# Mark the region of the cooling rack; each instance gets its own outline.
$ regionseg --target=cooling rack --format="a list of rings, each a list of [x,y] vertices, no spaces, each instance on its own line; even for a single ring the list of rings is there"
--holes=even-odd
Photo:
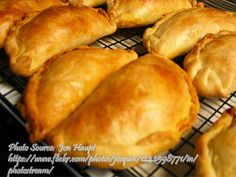
[[[96,177],[152,177],[181,177],[194,176],[195,163],[189,162],[182,162],[175,165],[175,164],[166,163],[162,165],[161,164],[147,163],[139,165],[139,166],[120,171],[99,169],[88,167],[80,167],[76,164],[64,164],[75,176]],[[228,98],[222,99],[213,99],[199,98],[201,103],[200,111],[196,122],[192,129],[182,137],[180,142],[172,149],[162,154],[163,155],[171,154],[177,156],[184,156],[187,154],[192,157],[196,157],[195,146],[198,137],[210,128],[221,115],[223,111],[231,107],[236,106],[236,92],[231,94]],[[21,99],[27,80],[16,76],[11,73],[8,66],[8,59],[3,50],[0,50],[0,104],[24,127],[25,123],[16,107],[17,102]],[[146,28],[137,28],[139,29],[125,30],[120,30],[111,36],[105,37],[90,45],[96,47],[116,49],[116,48],[128,50],[131,49],[135,50],[140,56],[146,53],[146,52],[142,44],[142,34]],[[218,6],[209,0],[205,0],[207,5],[225,9],[225,6],[221,4]],[[178,58],[174,61],[181,65],[182,58]],[[231,6],[231,8],[236,11],[236,5]],[[228,2],[233,3],[232,1],[226,1]]]

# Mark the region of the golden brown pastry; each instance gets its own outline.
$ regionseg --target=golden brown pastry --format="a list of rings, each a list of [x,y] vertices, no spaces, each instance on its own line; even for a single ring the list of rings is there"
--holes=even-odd
[[[69,0],[70,4],[77,5],[83,4],[84,5],[91,7],[95,7],[100,5],[105,4],[106,0]]]
[[[223,31],[216,35],[210,34],[206,35],[202,41],[200,41],[186,57],[184,61],[184,67],[187,72],[190,76],[197,91],[199,95],[206,97],[211,97],[220,98],[229,96],[232,92],[236,91],[236,32],[231,32]]]
[[[175,11],[182,9],[189,8],[196,4],[195,0],[145,0],[109,0],[107,1],[108,9],[108,14],[114,16],[118,28],[126,28],[142,26],[155,23],[161,16],[165,14],[170,12]]]
[[[232,108],[232,109],[225,111],[222,116],[211,128],[208,132],[201,136],[197,144],[196,150],[199,155],[197,162],[196,169],[197,173],[197,177],[235,177],[236,161],[236,140],[235,142],[236,136],[236,108]]]
[[[149,28],[145,31],[143,39],[145,47],[149,52],[153,53],[172,59],[178,56],[185,54],[191,50],[197,42],[203,38],[207,33],[217,33],[223,30],[236,31],[236,13],[231,12],[227,12],[212,8],[199,8],[199,7],[182,11],[173,15],[173,14],[168,15],[159,21],[151,28]]]
[[[103,49],[99,48],[93,48],[83,47],[56,57],[49,61],[35,74],[32,77],[27,85],[24,95],[24,104],[21,109],[22,112],[27,121],[27,125],[26,126],[32,142],[38,141],[43,139],[45,135],[61,121],[67,117],[74,109],[80,105],[83,101],[105,77],[127,63],[138,58],[137,54],[133,51]]]
[[[151,156],[164,151],[174,146],[179,141],[182,134],[191,128],[196,118],[199,106],[198,97],[189,77],[178,65],[169,60],[163,59],[153,55],[146,55],[124,66],[119,70],[107,77],[86,100],[81,107],[77,108],[71,116],[70,116],[51,132],[47,136],[46,140],[57,148],[61,144],[72,146],[75,144],[79,144],[87,146],[96,144],[95,150],[89,153],[92,157],[97,153],[97,157],[102,156],[110,157],[115,156],[120,158],[125,157]],[[91,166],[106,168],[116,168],[120,169],[135,165],[138,162],[128,162],[124,165],[118,162],[111,166],[107,163],[100,162],[91,162]],[[87,156],[87,152],[77,151],[68,151],[67,155],[76,157]]]
[[[0,0],[0,48],[2,48],[8,32],[13,23],[18,20],[21,20],[25,14],[30,12],[37,11],[41,11],[51,6],[56,5],[61,5],[63,4],[61,0]]]
[[[21,76],[30,76],[47,60],[53,56],[83,45],[88,44],[102,37],[110,34],[116,31],[116,26],[107,16],[103,10],[86,7],[62,6],[57,6],[46,9],[36,16],[29,17],[24,24],[20,25],[13,31],[11,33],[6,42],[5,49],[10,59],[10,67],[13,72],[14,73]]]

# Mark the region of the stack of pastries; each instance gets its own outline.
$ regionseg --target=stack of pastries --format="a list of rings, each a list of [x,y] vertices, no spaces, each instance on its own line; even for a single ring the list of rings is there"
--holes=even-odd
[[[26,126],[31,142],[45,140],[59,151],[60,143],[70,147],[75,144],[90,145],[96,144],[96,148],[90,155],[128,157],[137,157],[141,155],[153,156],[175,146],[180,140],[181,136],[192,127],[196,119],[199,108],[198,95],[213,98],[220,98],[225,97],[236,90],[236,50],[235,46],[236,38],[236,13],[205,7],[202,3],[198,3],[194,0],[107,0],[50,0],[44,1],[40,0],[0,0],[0,46],[4,48],[9,57],[10,69],[15,74],[29,79],[24,93],[23,100],[19,107],[22,114],[26,121]],[[146,29],[143,36],[143,43],[149,54],[139,57],[134,50],[108,49],[97,48],[86,46],[100,38],[115,33],[117,29],[126,28],[133,28],[156,23],[153,27]],[[95,162],[90,165],[97,167],[122,169],[136,165],[140,162],[117,163],[111,167],[109,163]],[[184,62],[184,70],[171,60],[181,55],[186,55]],[[86,156],[88,152],[78,151],[68,151],[67,156]],[[107,3],[107,12],[99,8],[92,8]]]

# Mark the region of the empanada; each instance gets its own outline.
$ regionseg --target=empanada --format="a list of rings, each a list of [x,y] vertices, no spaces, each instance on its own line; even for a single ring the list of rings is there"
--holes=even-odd
[[[90,152],[90,155],[99,157],[103,156],[108,158],[114,156],[118,158],[122,158],[146,156],[151,156],[166,150],[174,146],[179,141],[182,134],[191,128],[196,118],[199,106],[197,94],[187,74],[177,65],[169,60],[163,59],[153,55],[146,55],[124,66],[119,70],[107,77],[86,100],[81,107],[77,108],[71,116],[70,116],[51,132],[47,135],[46,140],[57,148],[61,144],[68,146],[73,146],[74,144],[89,145],[96,145],[95,151]],[[116,168],[120,169],[135,165],[140,161],[131,162],[130,161],[125,164],[121,162],[117,162],[111,166],[109,162],[91,162],[91,166],[106,168]],[[87,152],[77,151],[72,150],[65,153],[70,156],[82,157],[87,156]]]
[[[154,53],[163,56],[163,57],[172,59],[178,56],[183,55],[190,51],[198,41],[202,39],[207,33],[217,33],[224,30],[236,31],[236,12],[227,12],[212,8],[201,8],[193,8],[179,12],[173,15],[171,13],[156,23],[153,28],[148,28],[145,32],[143,38],[144,44],[148,52]]]
[[[182,9],[189,8],[196,4],[195,0],[194,1],[190,0],[109,0],[107,1],[108,9],[108,14],[114,16],[118,28],[126,28],[142,26],[155,23],[162,15],[170,12],[175,11]]]
[[[199,95],[206,97],[212,97],[219,98],[226,97],[236,90],[236,32],[231,32],[223,31],[216,35],[210,34],[206,35],[204,39],[197,44],[193,49],[186,57],[184,61],[184,67],[187,72],[190,76],[197,91]]]
[[[213,125],[208,132],[201,136],[197,144],[196,150],[199,155],[197,162],[196,169],[197,173],[196,177],[235,177],[236,161],[236,140],[235,142],[236,136],[236,108],[232,108],[232,109],[225,111],[220,119]]]
[[[74,109],[80,105],[83,101],[105,77],[127,63],[138,58],[137,54],[133,51],[103,49],[99,48],[80,48],[56,57],[46,63],[37,73],[33,75],[28,84],[24,93],[24,102],[21,106],[21,111],[27,122],[26,126],[29,133],[31,142],[35,142],[43,139],[45,135],[61,121],[67,117]]]
[[[51,6],[56,5],[60,5],[65,4],[60,0],[1,0],[0,3],[0,48],[2,48],[8,32],[13,23],[18,20],[21,20],[25,14],[30,12],[37,11],[41,11]]]
[[[22,76],[30,76],[47,60],[53,56],[83,45],[88,44],[102,37],[110,34],[116,31],[116,25],[109,19],[104,11],[100,9],[95,9],[87,7],[61,6],[57,6],[46,9],[36,16],[30,19],[24,24],[17,27],[9,36],[6,41],[5,49],[10,58],[10,67],[13,73]]]
[[[82,4],[90,7],[95,7],[100,5],[105,4],[106,0],[69,0],[70,4],[76,5],[80,4],[78,5]]]

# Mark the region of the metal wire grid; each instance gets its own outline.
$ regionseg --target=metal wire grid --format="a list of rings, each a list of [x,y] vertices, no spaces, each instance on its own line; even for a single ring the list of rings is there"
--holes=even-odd
[[[235,11],[236,7],[236,3],[235,0],[202,0],[202,2],[203,2],[208,6],[214,7],[222,10]]]
[[[194,164],[185,162],[186,163],[179,163],[176,165],[172,165],[168,163],[161,165],[152,163],[142,164],[136,167],[130,168],[126,170],[119,170],[121,171],[99,169],[87,167],[80,167],[76,164],[65,164],[70,171],[76,176],[95,177],[116,177],[120,176],[131,177],[165,177],[174,176],[172,177],[194,176]],[[198,138],[201,134],[209,129],[220,116],[224,110],[236,105],[236,92],[224,99],[212,99],[200,98],[201,108],[196,122],[192,129],[181,138],[181,140],[176,147],[163,154],[164,155],[172,154],[173,155],[184,155],[188,154],[193,157],[195,156],[195,144]],[[16,76],[11,73],[8,66],[8,59],[3,50],[0,53],[0,102],[24,127],[25,123],[20,114],[16,108],[16,104],[22,96],[26,82],[26,80]],[[109,48],[113,49],[118,48],[127,50],[132,49],[136,51],[140,55],[146,54],[146,52],[142,44],[142,35],[145,29],[146,28],[138,28],[140,29],[124,30],[120,30],[111,36],[109,36],[99,40],[91,45],[103,48]],[[206,5],[211,5],[210,1],[204,0],[209,3]],[[181,61],[181,57],[175,61]]]
[[[211,127],[214,122],[218,119],[224,110],[228,108],[236,105],[236,92],[229,97],[225,99],[214,100],[210,99],[200,98],[201,103],[201,107],[196,124],[194,126],[191,131],[184,135],[178,145],[164,154],[183,155],[188,154],[193,157],[196,155],[194,150],[196,141],[200,135]],[[83,176],[92,177],[107,177],[124,176],[131,177],[166,176],[194,176],[194,164],[185,162],[186,163],[180,163],[176,165],[172,165],[167,163],[163,165],[153,164],[141,164],[140,166],[121,171],[107,170],[85,167],[80,167],[75,164],[70,164],[70,170],[74,170]],[[14,113],[17,120],[24,124],[24,122],[15,106],[19,99],[20,99],[27,81],[12,74],[9,69],[7,57],[2,50],[0,53],[0,97],[1,103],[5,104],[8,109]],[[137,51],[140,55],[144,55],[145,51],[142,44],[142,36],[144,28],[134,30],[130,33],[126,30],[119,31],[113,35],[108,37],[103,38],[92,44],[94,46],[106,48],[110,48],[133,49]]]

